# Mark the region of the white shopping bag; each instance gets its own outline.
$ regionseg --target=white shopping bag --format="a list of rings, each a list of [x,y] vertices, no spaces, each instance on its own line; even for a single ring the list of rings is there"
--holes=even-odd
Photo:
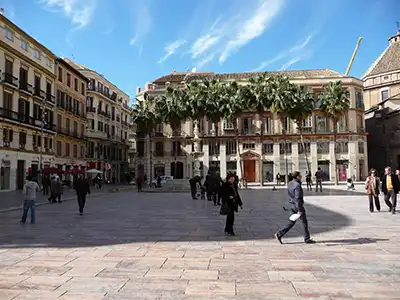
[[[292,214],[289,218],[289,220],[294,222],[298,220],[301,216],[300,214],[296,213],[294,214]]]

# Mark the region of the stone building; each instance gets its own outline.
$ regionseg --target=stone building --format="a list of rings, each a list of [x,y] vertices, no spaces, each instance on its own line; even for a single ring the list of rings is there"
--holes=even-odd
[[[399,112],[400,106],[400,29],[397,34],[389,38],[389,45],[371,66],[362,79],[364,83],[364,98],[366,109],[365,113],[366,127],[368,134],[368,143],[369,165],[375,169],[382,170],[387,166],[394,168],[400,168],[400,116]]]
[[[128,163],[127,154],[130,143],[128,139],[130,111],[129,104],[130,100],[129,96],[108,80],[102,75],[84,66],[67,59],[65,60],[82,74],[89,79],[88,84],[86,102],[86,114],[88,122],[88,127],[86,133],[88,141],[87,148],[87,167],[97,169],[103,171],[104,179],[113,182],[118,183],[126,181],[128,173]]]
[[[55,62],[56,56],[48,49],[0,13],[0,94],[0,131],[2,136],[0,143],[0,190],[22,189],[28,171],[35,177],[41,168],[54,166],[55,162],[54,154],[56,129],[54,122],[55,98]]]
[[[364,119],[362,82],[354,77],[346,76],[331,70],[305,70],[301,71],[270,72],[271,75],[280,74],[288,77],[293,83],[309,86],[312,90],[315,100],[315,111],[304,123],[305,149],[301,146],[299,133],[292,119],[286,119],[282,125],[277,115],[267,112],[262,116],[252,112],[244,113],[238,120],[239,140],[239,153],[237,149],[233,125],[221,119],[217,127],[218,133],[208,119],[201,120],[200,125],[201,148],[199,152],[194,152],[194,126],[192,120],[182,122],[181,129],[173,134],[169,125],[159,124],[152,135],[151,140],[142,133],[137,131],[137,173],[148,176],[156,174],[173,176],[177,178],[187,178],[193,176],[193,162],[198,159],[201,165],[200,167],[203,177],[209,170],[220,171],[223,178],[229,170],[255,184],[261,184],[272,181],[278,173],[285,175],[287,165],[288,173],[299,169],[303,174],[307,168],[304,151],[308,153],[311,169],[314,174],[319,166],[324,172],[326,181],[335,181],[337,167],[340,182],[354,176],[357,180],[365,178],[367,167],[367,149]],[[334,145],[331,121],[326,118],[318,108],[320,103],[319,96],[329,82],[339,80],[350,90],[350,108],[338,124],[337,144]],[[245,85],[249,78],[258,73],[232,73],[226,74],[179,72],[174,71],[170,74],[159,78],[146,85],[145,90],[140,90],[137,96],[138,101],[143,101],[143,93],[146,92],[155,96],[164,93],[166,85],[174,85],[184,87],[187,82],[206,78],[210,79],[214,78],[226,82],[234,80]],[[287,135],[282,137],[282,129],[286,129]],[[337,152],[334,156],[334,146]],[[261,138],[261,129],[264,133]]]

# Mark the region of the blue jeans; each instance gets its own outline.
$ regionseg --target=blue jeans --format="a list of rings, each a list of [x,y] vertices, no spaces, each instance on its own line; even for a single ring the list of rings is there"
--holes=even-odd
[[[27,218],[27,215],[30,208],[31,212],[31,223],[35,223],[35,200],[24,200],[23,210],[23,214],[22,217],[21,222],[25,223]]]
[[[303,207],[302,212],[300,219],[302,222],[304,230],[304,239],[305,241],[310,240],[310,235],[308,227],[308,222],[305,209]],[[291,230],[291,229],[296,223],[296,221],[293,221],[289,220],[288,224],[281,230],[278,232],[278,236],[281,237],[283,237],[287,232]],[[298,212],[298,211],[295,207],[291,207],[290,212],[290,214],[293,214]]]

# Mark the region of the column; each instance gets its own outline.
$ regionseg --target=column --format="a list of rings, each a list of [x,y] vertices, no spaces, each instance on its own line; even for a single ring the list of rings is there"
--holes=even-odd
[[[337,169],[335,153],[335,143],[332,141],[330,141],[329,146],[329,151],[330,169],[330,180],[331,182],[335,182],[336,180]]]
[[[220,140],[220,156],[219,154],[220,162],[220,174],[221,178],[226,178],[227,174],[227,170],[226,151],[226,140]]]
[[[273,147],[273,153],[274,171],[274,181],[275,179],[277,174],[280,173],[281,173],[280,166],[281,157],[280,152],[280,147],[279,142],[274,142]]]
[[[359,163],[357,158],[358,154],[358,143],[357,139],[355,142],[354,140],[348,142],[348,152],[349,162],[349,166],[348,175],[347,173],[348,178],[352,178],[353,174],[357,180],[358,176],[359,167]]]
[[[292,167],[292,171],[297,171],[304,172],[304,170],[300,170],[299,159],[299,151],[298,142],[292,141]],[[304,174],[303,175],[304,177]]]
[[[262,142],[261,138],[259,142],[258,140],[255,145],[255,151],[260,157],[260,158],[256,163],[256,181],[260,183],[261,186],[263,183],[263,165],[262,146]]]
[[[209,146],[207,142],[204,142],[203,145],[203,176],[205,177],[207,175],[209,168]]]
[[[318,159],[317,142],[315,141],[311,141],[310,146],[310,156],[309,156],[311,172],[312,176],[317,171],[318,165]],[[315,180],[314,181],[315,183]]]

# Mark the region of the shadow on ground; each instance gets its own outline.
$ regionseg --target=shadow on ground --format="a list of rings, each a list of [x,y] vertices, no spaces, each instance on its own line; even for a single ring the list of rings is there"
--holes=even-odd
[[[286,190],[279,190],[275,192],[264,190],[241,191],[244,204],[244,209],[237,214],[235,225],[236,237],[228,237],[223,234],[225,217],[219,215],[219,208],[203,200],[191,200],[188,194],[166,194],[146,193],[140,194],[129,192],[112,195],[108,197],[88,198],[84,216],[79,216],[76,201],[70,201],[59,204],[45,205],[37,208],[37,223],[33,225],[28,223],[23,225],[19,224],[20,212],[18,211],[0,214],[0,247],[4,248],[37,247],[88,247],[139,242],[178,241],[185,241],[196,242],[208,241],[272,239],[275,231],[286,223],[289,215],[282,208],[287,202]],[[351,224],[351,219],[326,207],[307,204],[306,206],[311,232],[315,234],[336,230]],[[289,236],[302,236],[302,224],[296,224]]]

